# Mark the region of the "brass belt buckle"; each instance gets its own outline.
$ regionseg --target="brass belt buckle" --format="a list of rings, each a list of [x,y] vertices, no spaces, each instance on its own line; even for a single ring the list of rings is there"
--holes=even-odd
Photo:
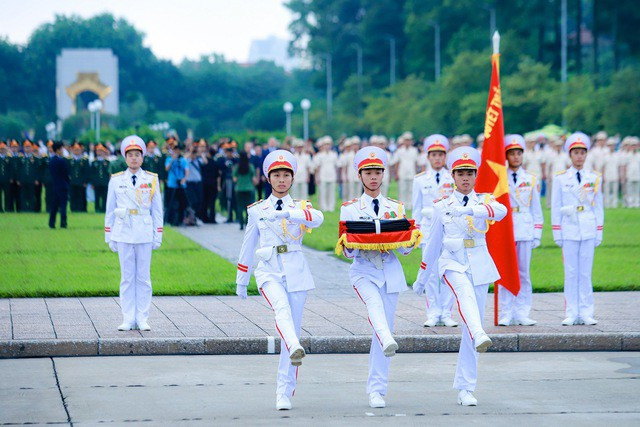
[[[464,247],[467,248],[471,248],[475,247],[475,243],[474,239],[464,239]]]
[[[276,252],[279,254],[287,253],[288,252],[288,248],[287,245],[278,245],[280,246],[276,246]]]
[[[517,213],[520,212],[520,207],[518,206],[515,207],[514,208],[513,206],[512,211]]]
[[[130,215],[138,215],[138,210],[136,209],[130,209],[129,211]]]
[[[577,211],[580,212],[584,211],[584,207],[583,205],[579,205],[578,207],[577,205]]]

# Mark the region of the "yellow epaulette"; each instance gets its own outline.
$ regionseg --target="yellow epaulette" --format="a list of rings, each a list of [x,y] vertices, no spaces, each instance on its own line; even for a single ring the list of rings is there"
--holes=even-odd
[[[418,177],[423,175],[427,172],[425,171],[423,171],[415,175],[415,177]]]
[[[358,198],[354,199],[353,200],[342,203],[342,206],[347,206],[359,200],[358,199]]]
[[[155,177],[159,176],[158,175],[158,174],[153,172],[147,171],[145,171],[146,173]]]
[[[564,171],[559,171],[554,174],[559,175],[566,173],[565,172],[568,170],[562,170]]]
[[[262,202],[264,200],[262,199],[259,200],[247,206],[247,209],[252,207]]]
[[[124,171],[120,171],[122,172],[118,172],[111,175],[111,177],[114,177],[124,174]]]
[[[385,197],[389,200],[398,204],[403,205],[403,202],[393,199],[389,197]]]
[[[449,196],[447,195],[445,195],[433,201],[434,204],[443,200],[447,199]]]

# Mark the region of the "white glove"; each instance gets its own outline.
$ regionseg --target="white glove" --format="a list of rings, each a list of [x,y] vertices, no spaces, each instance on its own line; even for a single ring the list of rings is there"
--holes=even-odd
[[[247,285],[236,284],[236,295],[240,297],[242,300],[247,299]]]
[[[266,219],[270,221],[277,221],[283,219],[289,218],[290,216],[290,212],[286,210],[281,210],[283,211],[276,211],[267,216]]]
[[[540,246],[541,242],[541,240],[537,238],[535,238],[533,242],[533,247],[534,249]]]
[[[161,242],[153,242],[152,245],[152,250],[156,250],[160,248],[161,244]]]
[[[113,241],[109,241],[108,245],[109,245],[110,250],[115,253],[116,251],[117,253],[117,242]]]
[[[421,283],[416,280],[413,284],[412,286],[413,288],[413,292],[420,296],[423,294],[425,287],[426,286],[422,283]]]
[[[555,242],[558,247],[562,247],[563,243],[563,241],[561,240],[555,240]]]
[[[452,216],[457,217],[459,217],[463,215],[473,215],[473,211],[472,207],[468,206],[464,207],[465,206],[455,206],[451,211]]]

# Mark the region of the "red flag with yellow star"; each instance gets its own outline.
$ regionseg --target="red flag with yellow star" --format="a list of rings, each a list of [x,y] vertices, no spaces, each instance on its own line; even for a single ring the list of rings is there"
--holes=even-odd
[[[496,265],[501,277],[496,284],[496,290],[498,284],[504,287],[516,296],[519,292],[520,285],[512,217],[509,196],[509,191],[504,144],[504,128],[501,93],[499,74],[499,55],[497,45],[500,41],[497,32],[494,36],[494,52],[492,56],[492,73],[485,119],[484,135],[485,139],[482,151],[482,162],[479,170],[475,188],[478,193],[492,193],[500,203],[506,206],[508,210],[507,216],[501,221],[494,223],[487,234],[487,243],[489,251]],[[497,323],[498,292],[494,292],[495,296],[495,323]]]

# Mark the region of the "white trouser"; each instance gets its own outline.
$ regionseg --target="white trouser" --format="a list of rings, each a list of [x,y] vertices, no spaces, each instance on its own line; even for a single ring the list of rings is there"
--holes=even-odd
[[[152,292],[150,273],[150,266],[152,251],[152,243],[130,244],[129,243],[117,242],[117,247],[121,271],[120,294],[120,302],[123,318],[123,323],[132,324],[139,324],[148,320],[149,310],[151,304]]]
[[[393,325],[396,307],[398,299],[398,293],[387,293],[387,288],[386,284],[380,288],[373,283],[364,279],[360,279],[357,283],[354,289],[359,297],[365,305],[368,313],[368,318],[373,330],[372,342],[370,348],[369,373],[367,384],[367,394],[377,392],[384,396],[387,391],[390,362],[390,358],[385,356],[383,350],[383,345],[393,338],[391,332]]]
[[[533,241],[516,241],[516,247],[520,284],[520,291],[516,297],[510,291],[499,285],[500,316],[510,319],[522,320],[529,317],[532,303],[532,285],[530,277],[530,268],[531,256],[533,248]]]
[[[563,244],[562,249],[564,261],[564,283],[565,315],[570,318],[583,319],[594,316],[594,302],[592,282],[592,271],[595,246],[595,239],[590,239],[581,241],[563,240]]]
[[[430,274],[430,276],[425,286],[426,298],[426,303],[427,319],[441,319],[450,318],[454,297],[449,287],[438,277],[437,273]],[[421,284],[424,280],[426,270],[421,267],[419,270],[417,279]],[[438,271],[437,261],[433,269],[434,273]]]
[[[333,211],[335,208],[335,202],[336,182],[320,182],[318,189],[318,198],[321,211]]]
[[[398,200],[402,202],[405,210],[412,210],[412,199],[413,179],[402,179],[402,178],[398,180]]]
[[[605,181],[604,186],[604,203],[605,207],[614,208],[618,208],[618,197],[619,181]]]
[[[627,184],[627,196],[628,200],[627,207],[640,207],[640,181],[629,181]]]
[[[344,201],[350,201],[358,197],[362,194],[360,191],[361,186],[360,181],[352,182],[346,181],[348,182],[343,183],[343,195],[342,197]]]
[[[474,338],[478,335],[484,333],[482,323],[489,284],[473,286],[469,273],[461,273],[447,270],[443,276],[444,281],[450,286],[456,298],[459,312],[463,322],[462,329],[462,335],[453,387],[453,389],[474,391],[477,383],[477,371],[478,353],[475,348]]]
[[[551,179],[547,179],[546,186],[546,193],[545,191],[546,197],[546,207],[549,208],[551,207],[552,197],[552,185],[553,179],[549,178]]]
[[[292,194],[295,199],[299,199],[304,200],[308,199],[308,185],[307,181],[303,182],[294,181],[294,183],[292,189]]]
[[[298,367],[291,365],[289,349],[293,346],[299,344],[299,340],[301,329],[301,324],[307,291],[287,292],[281,283],[273,282],[267,282],[260,290],[262,294],[274,311],[275,315],[275,326],[281,338],[281,345],[278,372],[277,375],[277,386],[276,393],[285,395],[290,397],[294,394],[297,380]]]

